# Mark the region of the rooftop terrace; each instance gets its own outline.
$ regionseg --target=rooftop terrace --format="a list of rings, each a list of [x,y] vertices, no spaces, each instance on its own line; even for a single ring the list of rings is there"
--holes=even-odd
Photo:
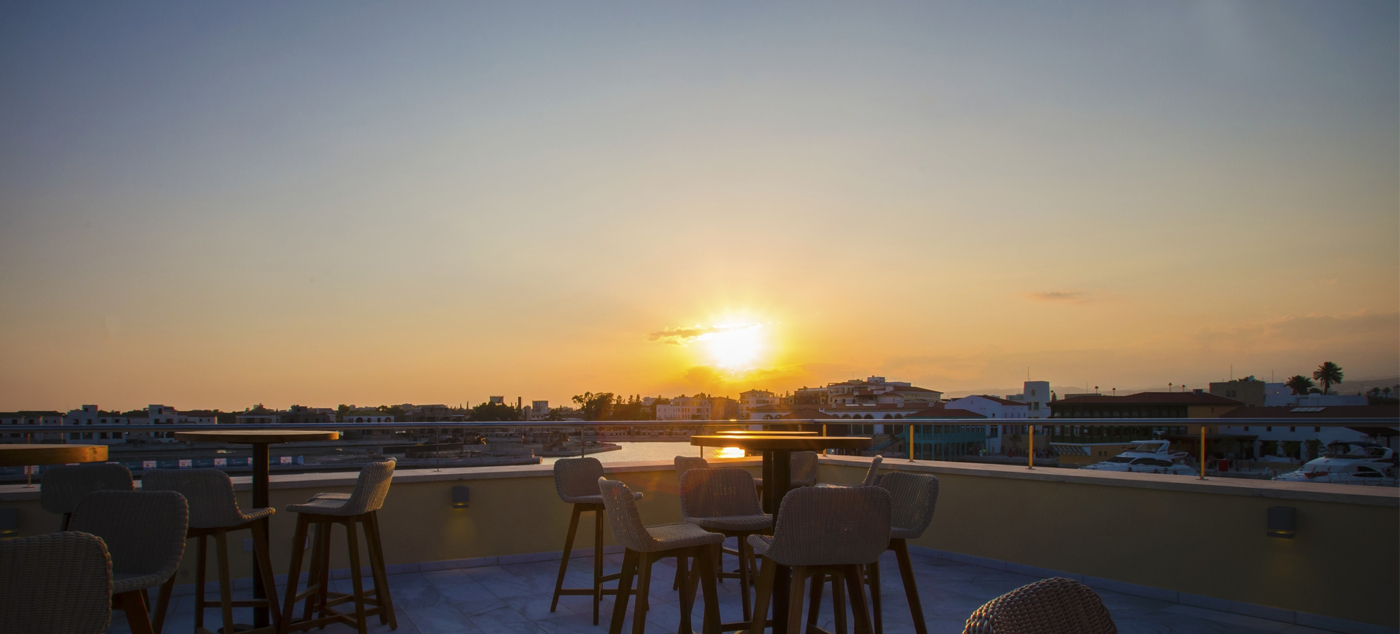
[[[985,601],[1037,579],[1060,575],[1080,579],[1100,592],[1122,632],[1395,632],[1400,622],[1400,489],[1053,469],[1028,470],[1022,466],[886,459],[884,468],[936,474],[942,485],[932,526],[912,545],[918,584],[931,632],[960,632],[966,617]],[[605,632],[611,603],[603,605],[604,623],[593,627],[587,597],[564,597],[558,613],[547,612],[570,509],[555,494],[550,465],[399,470],[380,514],[390,583],[399,611],[400,632]],[[676,475],[669,461],[608,464],[607,475],[647,494],[638,507],[648,525],[679,520]],[[340,472],[273,476],[270,503],[279,509],[323,491],[349,492],[356,474]],[[37,489],[0,485],[0,505],[18,510],[21,536],[58,530],[59,519],[39,508]],[[886,632],[913,631],[893,561],[882,567]],[[191,629],[193,566],[188,547],[165,632],[185,633]],[[826,456],[820,460],[819,481],[837,483],[859,482],[870,458]],[[665,591],[654,591],[648,631],[675,632],[680,608],[668,582]],[[279,512],[271,523],[272,556],[277,573],[285,573],[292,535],[292,515]],[[1298,520],[1295,539],[1267,536],[1266,510],[1277,505],[1295,508]],[[725,621],[738,620],[737,581],[725,579],[720,590]],[[337,533],[331,567],[341,570],[340,585],[349,586],[342,536]],[[249,561],[234,545],[233,576],[248,587]],[[570,565],[571,585],[587,585],[588,561]],[[451,487],[470,487],[470,506],[453,508]],[[248,477],[236,477],[241,505],[250,506]],[[746,459],[727,463],[757,471],[758,460]],[[126,631],[122,615],[116,612],[111,631]],[[583,526],[577,541],[592,543],[591,527]],[[608,560],[609,572],[620,568],[620,553]],[[206,624],[218,625],[218,610],[209,611]],[[658,569],[659,579],[670,579],[669,571]]]

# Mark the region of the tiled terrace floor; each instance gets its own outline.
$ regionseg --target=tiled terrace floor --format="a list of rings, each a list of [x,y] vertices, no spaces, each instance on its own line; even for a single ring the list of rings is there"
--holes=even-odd
[[[587,596],[564,596],[556,613],[549,613],[550,600],[558,561],[392,575],[388,578],[397,610],[399,634],[605,633],[613,604],[605,598],[598,627],[591,624],[591,602]],[[913,554],[916,574],[930,633],[960,633],[968,615],[983,603],[1021,585],[1035,581],[1035,577]],[[1099,591],[1122,633],[1309,633],[1321,630],[1117,593]],[[675,566],[659,562],[654,570],[653,598],[646,633],[675,633],[679,619],[678,595],[669,589]],[[892,553],[887,553],[881,565],[886,633],[908,634],[914,632]],[[193,596],[175,598],[164,631],[169,634],[193,632]],[[725,622],[739,620],[738,581],[726,579],[720,586],[721,609]],[[573,559],[565,585],[585,588],[590,581],[591,558]],[[115,611],[110,632],[128,632],[124,617]],[[354,633],[354,628],[337,624],[320,631],[330,634]],[[205,626],[218,631],[218,609],[207,612]],[[832,630],[828,589],[821,624]],[[607,556],[608,573],[620,569],[621,555]],[[235,610],[235,621],[251,622],[248,609]],[[391,631],[372,617],[371,633]],[[699,632],[702,609],[697,605],[692,623]],[[348,593],[350,579],[334,581]]]

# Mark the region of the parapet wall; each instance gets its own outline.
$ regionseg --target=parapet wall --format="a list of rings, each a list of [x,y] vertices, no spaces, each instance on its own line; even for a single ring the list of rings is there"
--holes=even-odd
[[[940,478],[941,492],[932,526],[915,546],[1002,562],[1030,573],[1057,571],[1190,595],[1394,627],[1398,625],[1396,597],[1400,595],[1400,490],[1338,485],[1156,476],[993,465],[889,459],[885,468],[932,473]],[[562,548],[571,508],[557,499],[549,465],[399,470],[380,516],[387,564],[411,570],[540,559]],[[670,462],[609,464],[607,473],[646,495],[638,505],[647,523],[678,522],[677,478]],[[271,502],[278,510],[323,491],[351,491],[355,473],[273,476]],[[0,486],[0,506],[19,509],[21,536],[58,530],[59,518],[40,509],[38,488]],[[869,458],[823,457],[818,478],[823,482],[854,483],[863,477]],[[1297,533],[1294,539],[1268,537],[1264,528],[1267,508],[1286,505],[1297,509]],[[294,524],[290,515],[280,511],[271,522],[274,568],[284,573]],[[333,567],[348,567],[341,530],[336,530]],[[451,487],[470,487],[470,507],[453,508]],[[233,577],[250,576],[249,557],[233,552]],[[591,517],[584,517],[576,543],[586,549],[593,539]],[[193,557],[187,556],[177,579],[181,585],[193,582]],[[235,478],[241,504],[250,505],[249,477]],[[758,475],[758,460],[733,461]]]

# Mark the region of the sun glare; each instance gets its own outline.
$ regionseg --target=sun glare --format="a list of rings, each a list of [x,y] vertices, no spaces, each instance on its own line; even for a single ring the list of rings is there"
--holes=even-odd
[[[745,450],[738,447],[723,447],[714,457],[723,459],[736,458],[745,458]]]
[[[715,330],[707,333],[699,337],[711,361],[715,366],[732,371],[746,370],[755,367],[766,347],[761,324],[718,325]]]

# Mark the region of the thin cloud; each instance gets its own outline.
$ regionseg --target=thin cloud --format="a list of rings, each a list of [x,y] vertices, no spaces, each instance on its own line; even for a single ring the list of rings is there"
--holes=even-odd
[[[1087,303],[1094,300],[1086,291],[1072,290],[1073,291],[1055,291],[1037,292],[1029,293],[1028,297],[1034,301],[1077,304]]]
[[[760,328],[763,324],[726,324],[707,327],[699,326],[669,328],[648,334],[648,340],[669,345],[683,346],[698,340],[702,340],[716,333],[727,331]]]

